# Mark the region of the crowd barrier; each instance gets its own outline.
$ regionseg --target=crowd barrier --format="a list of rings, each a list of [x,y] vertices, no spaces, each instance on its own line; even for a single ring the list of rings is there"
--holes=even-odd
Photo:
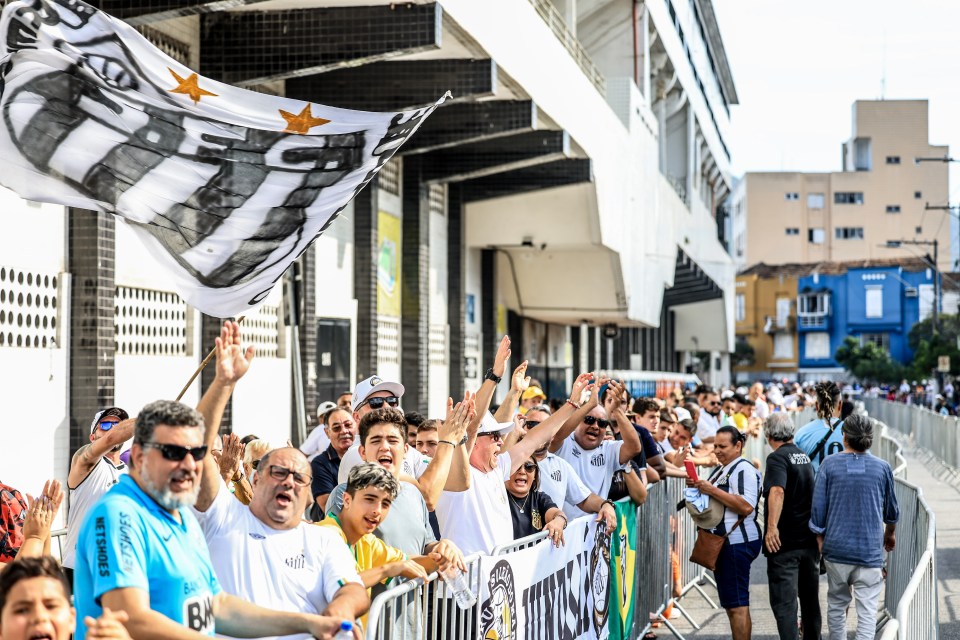
[[[898,442],[886,434],[887,428],[910,437],[916,445],[928,450],[950,466],[949,457],[956,456],[956,418],[947,418],[923,408],[874,398],[864,398],[864,409],[881,426],[882,434],[873,446],[872,453],[887,461],[894,470],[896,493],[901,512],[897,530],[897,546],[888,556],[884,606],[891,619],[883,630],[882,640],[936,640],[939,636],[939,606],[937,589],[935,516],[924,499],[920,488],[906,480],[907,465]]]

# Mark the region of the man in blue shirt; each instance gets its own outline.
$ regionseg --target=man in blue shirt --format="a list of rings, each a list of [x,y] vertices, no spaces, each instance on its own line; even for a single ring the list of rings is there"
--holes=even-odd
[[[842,404],[841,392],[836,383],[827,381],[815,385],[817,418],[797,430],[794,440],[796,445],[810,458],[815,475],[826,457],[838,453],[844,449],[841,414]]]
[[[75,581],[77,617],[77,640],[86,639],[85,616],[98,618],[104,608],[128,613],[127,629],[134,640],[197,639],[219,633],[239,637],[258,637],[306,632],[321,638],[333,638],[342,620],[301,613],[284,613],[261,608],[222,591],[214,573],[201,529],[188,507],[195,503],[200,488],[201,462],[208,450],[203,444],[203,419],[198,412],[177,402],[158,401],[145,406],[136,421],[130,473],[91,508],[79,537]]]
[[[828,579],[828,627],[830,640],[846,638],[846,612],[851,600],[851,587],[854,591],[857,613],[857,640],[874,639],[878,599],[883,583],[884,550],[891,551],[895,545],[895,528],[900,515],[891,468],[886,462],[867,453],[873,441],[873,427],[869,419],[861,415],[852,415],[842,425],[845,450],[824,460],[816,479],[809,527],[816,535],[826,564]]]

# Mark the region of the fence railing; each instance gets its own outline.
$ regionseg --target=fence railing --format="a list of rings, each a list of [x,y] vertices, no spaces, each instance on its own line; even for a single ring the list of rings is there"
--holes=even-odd
[[[897,531],[897,545],[888,557],[887,575],[884,604],[889,615],[893,617],[884,629],[882,640],[936,640],[939,636],[939,610],[936,569],[936,527],[934,514],[924,499],[920,488],[906,480],[907,465],[899,444],[885,433],[888,428],[910,437],[913,442],[949,464],[947,457],[956,455],[956,418],[948,419],[923,408],[874,398],[864,398],[864,406],[870,417],[880,424],[884,432],[875,443],[872,452],[888,462],[894,470],[895,490],[901,513]]]

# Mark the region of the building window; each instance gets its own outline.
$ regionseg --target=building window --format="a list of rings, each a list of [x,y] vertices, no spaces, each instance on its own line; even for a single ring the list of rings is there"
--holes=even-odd
[[[825,198],[823,193],[809,193],[807,197],[807,205],[808,209],[823,209],[825,204]]]
[[[830,359],[831,355],[830,350],[829,332],[814,332],[805,334],[805,354],[807,359]]]
[[[932,315],[935,297],[934,285],[930,284],[921,284],[918,288],[919,310],[919,320],[921,322]]]
[[[863,204],[864,201],[863,192],[835,192],[834,197],[835,204]]]
[[[787,228],[786,227],[785,232],[787,236],[795,236],[799,235],[799,228]]]
[[[922,197],[922,192],[920,191],[915,191],[914,194],[915,199],[921,199]]]
[[[915,229],[915,234],[921,234],[923,233],[922,226],[916,226]]]
[[[815,244],[822,244],[825,239],[825,234],[823,228],[812,228],[808,230],[808,242]]]
[[[788,360],[793,358],[793,334],[780,334],[774,335],[774,348],[773,359],[786,359]]]
[[[883,290],[882,286],[867,286],[865,289],[865,314],[866,318],[882,318],[883,314]]]
[[[791,302],[791,298],[778,298],[776,301],[777,326],[781,328],[787,328],[790,316]]]
[[[871,148],[871,140],[868,138],[858,138],[854,140],[855,160],[855,171],[870,171],[872,167]]]
[[[901,209],[900,205],[887,205],[886,208],[886,213],[900,213]]]
[[[866,333],[860,335],[860,342],[861,346],[872,343],[886,351],[889,350],[889,334],[885,333]]]
[[[798,315],[802,316],[806,315],[815,316],[827,315],[829,312],[830,294],[826,292],[814,293],[802,294],[798,296]]]
[[[886,164],[891,165],[899,165],[901,162],[900,156],[886,156]]]
[[[785,193],[785,200],[790,201],[798,201],[799,199],[799,193],[793,192],[789,192]]]
[[[863,239],[864,235],[864,231],[862,227],[837,227],[835,230],[835,237],[838,239]]]
[[[743,322],[746,316],[745,301],[745,294],[737,294],[735,300],[736,322]]]

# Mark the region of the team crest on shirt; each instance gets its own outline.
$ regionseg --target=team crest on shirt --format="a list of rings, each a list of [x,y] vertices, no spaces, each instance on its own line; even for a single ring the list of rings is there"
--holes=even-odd
[[[532,523],[533,528],[538,531],[542,530],[543,526],[543,520],[541,514],[538,510],[534,509],[531,513]]]
[[[605,453],[601,453],[595,456],[590,459],[590,465],[596,467],[601,467],[605,466]]]
[[[517,632],[516,603],[514,577],[512,569],[507,561],[501,560],[496,564],[491,572],[488,584],[489,590],[489,597],[481,604],[481,628],[482,640],[517,640]]]
[[[551,474],[551,476],[550,476],[553,480],[557,482],[561,482],[562,480],[562,476],[560,471],[558,470],[554,470]]]

